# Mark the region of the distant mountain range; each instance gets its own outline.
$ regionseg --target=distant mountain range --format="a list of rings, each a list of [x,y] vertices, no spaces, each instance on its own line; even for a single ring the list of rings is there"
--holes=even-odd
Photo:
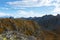
[[[31,18],[33,17],[27,18],[16,18],[9,16],[11,17],[7,17],[7,15],[5,18],[3,17],[0,18],[0,33],[3,33],[7,31],[17,31],[24,34],[28,36],[34,36],[38,39],[36,40],[60,40],[60,15],[59,14],[56,16],[50,15],[46,15],[42,17],[35,17]]]

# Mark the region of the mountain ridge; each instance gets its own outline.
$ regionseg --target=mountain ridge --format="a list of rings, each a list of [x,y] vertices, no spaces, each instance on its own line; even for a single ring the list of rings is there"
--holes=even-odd
[[[37,40],[60,40],[60,30],[59,32],[60,28],[60,15],[55,16],[51,15],[46,15],[42,17],[26,18],[15,18],[11,17],[7,18],[0,18],[0,33],[3,33],[9,31],[16,31],[20,33],[24,33],[22,34],[29,36],[33,36],[37,38]]]

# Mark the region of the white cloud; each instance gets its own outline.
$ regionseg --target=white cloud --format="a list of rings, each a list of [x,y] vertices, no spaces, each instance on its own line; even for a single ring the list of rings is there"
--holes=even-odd
[[[39,17],[44,15],[46,14],[35,13],[37,12],[31,11],[27,12],[27,11],[20,10],[18,11],[17,12],[14,16],[15,18],[18,17]],[[15,17],[15,15],[16,15],[16,16]]]
[[[54,14],[60,14],[60,0],[56,0],[55,4],[54,2],[55,7],[53,11]]]
[[[0,12],[0,17],[5,16],[10,16],[12,14],[8,14]]]
[[[48,6],[53,6],[57,7],[53,10],[56,11],[54,10],[58,11],[56,10],[60,11],[59,8],[60,10],[60,0],[21,0],[23,1],[19,1],[7,2],[7,4],[13,6],[14,7],[18,7],[16,8],[21,7],[35,7]]]
[[[0,12],[0,17],[6,17],[4,16],[9,17],[11,16],[15,18],[24,17],[39,17],[44,15],[45,14],[40,14],[33,11],[29,11],[29,12],[21,10],[19,10],[14,14],[4,13]]]
[[[24,7],[22,8],[27,7],[35,7],[48,6],[55,6],[54,10],[52,11],[53,15],[55,15],[59,13],[60,13],[60,0],[21,0],[23,1],[19,1],[7,2],[7,4],[12,6],[13,7],[19,8],[20,6],[21,8]],[[18,11],[18,15],[20,17],[19,15],[26,16],[26,17],[33,16],[31,17],[36,16],[38,16],[36,15],[41,16],[45,14],[39,14],[32,11],[28,12],[24,11]]]
[[[7,2],[7,4],[17,7],[35,7],[46,6],[44,5],[49,6],[53,4],[51,4],[52,0],[21,0],[23,1],[19,1]]]
[[[56,4],[54,11],[55,12],[60,12],[60,4]]]

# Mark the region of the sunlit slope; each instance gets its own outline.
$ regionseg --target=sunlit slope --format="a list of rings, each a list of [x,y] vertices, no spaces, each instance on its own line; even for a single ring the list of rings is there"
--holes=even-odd
[[[20,33],[23,33],[24,35],[33,36],[37,38],[37,40],[60,40],[60,28],[59,28],[60,27],[59,24],[57,24],[57,21],[55,21],[56,19],[55,18],[52,18],[48,20],[44,20],[42,19],[42,21],[41,20],[39,20],[37,23],[36,21],[33,21],[33,20],[26,20],[26,19],[21,19],[21,18],[11,19],[11,18],[2,18],[0,19],[0,33],[3,33],[8,31],[16,31]],[[43,23],[41,24],[41,23]],[[58,19],[59,20],[59,19]],[[40,21],[41,21],[41,22]],[[48,21],[48,22],[47,21]],[[39,22],[39,23],[38,22]],[[40,24],[39,24],[40,23]],[[41,26],[40,26],[41,25]]]
[[[40,26],[34,21],[30,20],[18,19],[12,19],[6,18],[4,19],[0,19],[0,33],[4,32],[5,31],[17,31],[21,33],[23,33],[27,35],[32,35],[37,36],[39,34],[40,30]]]

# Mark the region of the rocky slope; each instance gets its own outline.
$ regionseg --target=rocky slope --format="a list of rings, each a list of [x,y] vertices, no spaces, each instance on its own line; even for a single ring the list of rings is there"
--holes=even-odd
[[[23,38],[25,38],[24,35],[25,37],[26,35],[26,40],[60,40],[60,15],[55,16],[51,15],[46,15],[42,17],[40,17],[36,18],[38,17],[34,18],[29,18],[31,19],[27,18],[26,19],[24,18],[0,18],[0,34],[4,34],[9,35],[7,34],[5,33],[7,32],[8,33],[12,31],[14,33],[10,34],[11,36],[12,34],[15,35],[16,33],[16,36],[19,35],[24,34],[21,36],[20,37],[24,36],[23,37],[22,40],[25,40]],[[18,33],[19,33],[20,34],[18,34]]]

